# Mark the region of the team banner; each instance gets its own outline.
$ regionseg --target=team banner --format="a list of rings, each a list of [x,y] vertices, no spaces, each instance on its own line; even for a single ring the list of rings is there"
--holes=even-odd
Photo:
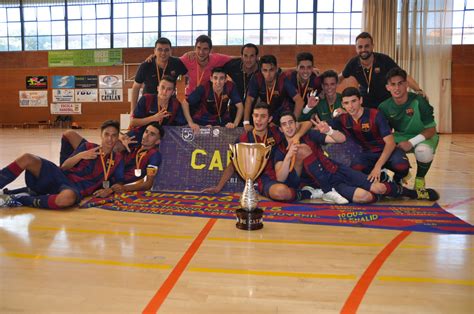
[[[74,89],[53,89],[52,92],[52,101],[55,102],[74,102]]]
[[[53,88],[58,89],[71,89],[75,87],[75,77],[73,76],[53,76]]]
[[[81,114],[81,103],[51,103],[50,109],[51,113],[51,114],[66,115],[77,114]]]
[[[230,129],[219,127],[212,127],[206,128],[202,127],[199,134],[194,134],[190,128],[184,127],[169,127],[165,128],[165,137],[161,140],[160,148],[163,158],[161,169],[154,183],[153,190],[182,190],[199,191],[207,187],[216,186],[224,170],[231,161],[230,157],[229,144],[235,143],[236,139],[243,133],[243,128]],[[330,158],[342,164],[349,165],[354,156],[361,151],[361,147],[349,139],[346,143],[340,144],[326,145],[325,149]],[[230,192],[243,192],[243,182],[236,172],[227,183],[223,191]]]
[[[263,222],[275,222],[309,224],[321,225],[371,228],[452,234],[474,234],[474,227],[445,210],[436,203],[431,206],[403,205],[373,204],[354,204],[338,205],[319,203],[287,203],[261,200],[258,206],[264,210]],[[206,194],[183,192],[161,192],[144,191],[118,194],[109,198],[93,198],[81,207],[97,207],[108,210],[139,213],[230,219],[235,220],[235,211],[241,207],[238,194]]]
[[[20,107],[48,107],[48,102],[47,91],[19,91],[19,103]]]
[[[194,134],[191,128],[183,127],[165,127],[165,135],[161,142],[160,148],[163,158],[160,170],[154,184],[153,190],[188,190],[199,191],[207,187],[216,185],[221,177],[223,172],[227,165],[231,162],[230,158],[229,143],[234,143],[238,136],[243,132],[243,128],[229,129],[218,127],[212,127],[208,128],[202,127],[199,134]],[[244,187],[243,182],[236,172],[225,186],[224,191],[242,192]]]
[[[122,64],[122,49],[100,49],[96,50],[76,50],[48,51],[48,67],[68,67],[91,66],[110,66]]]

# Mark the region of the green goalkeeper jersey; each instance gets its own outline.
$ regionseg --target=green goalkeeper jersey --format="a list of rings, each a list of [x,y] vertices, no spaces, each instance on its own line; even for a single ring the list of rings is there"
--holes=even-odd
[[[390,125],[394,130],[394,136],[396,143],[409,140],[419,134],[425,129],[437,126],[434,119],[433,108],[424,97],[413,93],[408,93],[408,99],[406,103],[398,106],[392,98],[389,98],[381,103],[378,108],[384,115],[387,119]],[[440,138],[437,133],[433,137],[423,142],[429,145],[435,149]]]
[[[335,109],[342,108],[342,98],[341,94],[337,93],[336,95],[336,99],[335,103],[331,106],[327,103],[327,98],[321,98],[317,106],[313,108],[306,114],[302,113],[298,120],[301,121],[309,121],[313,115],[313,114],[317,114],[320,120],[330,122],[333,118],[333,113]]]

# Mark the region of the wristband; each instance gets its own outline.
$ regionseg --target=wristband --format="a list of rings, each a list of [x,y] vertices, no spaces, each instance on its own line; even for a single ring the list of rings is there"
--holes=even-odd
[[[251,124],[250,123],[248,120],[244,120],[243,123],[244,126],[247,125]]]
[[[309,105],[307,105],[303,108],[302,113],[305,114],[306,114],[310,112],[311,110],[312,109],[307,106]]]
[[[421,134],[419,134],[414,137],[408,140],[412,145],[414,147],[420,143],[426,140],[425,136]]]
[[[334,130],[330,125],[329,130],[329,131],[323,134],[330,136],[333,135],[334,131]]]

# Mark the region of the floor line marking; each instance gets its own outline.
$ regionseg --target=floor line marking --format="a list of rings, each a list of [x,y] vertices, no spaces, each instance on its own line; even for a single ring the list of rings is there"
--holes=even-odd
[[[210,219],[186,251],[183,256],[176,265],[167,278],[156,293],[152,298],[145,308],[142,313],[156,313],[165,300],[168,295],[171,291],[193,257],[200,247],[202,243],[216,222],[218,220],[214,218]]]
[[[288,272],[278,271],[263,271],[243,269],[229,269],[209,268],[193,267],[188,269],[191,272],[195,272],[218,273],[228,274],[245,275],[268,276],[273,277],[285,277],[308,278],[322,278],[331,279],[352,280],[356,280],[356,275],[350,274],[333,274],[311,273]]]
[[[474,280],[449,279],[443,278],[436,278],[416,277],[412,277],[390,276],[380,276],[376,278],[381,281],[400,282],[406,282],[427,283],[442,284],[457,285],[474,286]]]
[[[384,248],[374,259],[370,264],[362,275],[357,283],[354,287],[351,293],[347,299],[340,313],[343,314],[356,313],[359,306],[365,294],[376,275],[379,270],[387,259],[400,243],[411,234],[411,231],[403,231],[389,242]]]
[[[262,243],[286,245],[310,245],[333,246],[358,247],[383,247],[385,243],[372,243],[340,242],[318,241],[295,240],[273,239],[245,239],[221,237],[207,237],[207,241],[235,242],[244,243],[244,242],[253,243]],[[41,226],[32,226],[29,230],[54,231],[66,230],[66,232],[79,233],[99,234],[104,235],[120,235],[129,236],[152,237],[172,239],[179,239],[188,240],[193,239],[193,236],[183,235],[176,235],[152,233],[138,232],[103,230],[84,229],[74,228],[53,227]],[[402,244],[398,248],[405,249],[425,249],[448,250],[457,250],[474,251],[474,248],[446,247],[440,247],[429,245]]]
[[[190,272],[241,275],[252,275],[257,276],[280,277],[309,278],[317,278],[343,280],[354,280],[358,277],[353,274],[336,274],[314,273],[275,271],[266,271],[242,269],[208,268],[204,267],[191,267],[187,269]],[[172,265],[161,264],[139,263],[124,262],[109,260],[103,260],[58,256],[50,256],[38,254],[33,254],[13,252],[1,252],[0,256],[14,258],[40,260],[60,262],[80,263],[124,267],[131,267],[149,269],[171,269]],[[399,282],[409,282],[426,283],[456,285],[474,286],[474,280],[467,280],[440,278],[418,277],[386,276],[379,276],[375,278],[380,281]]]
[[[470,198],[463,200],[452,203],[445,204],[442,208],[447,209],[451,209],[455,207],[469,203],[473,201],[474,201],[474,197],[470,197]]]
[[[4,256],[17,258],[28,259],[44,260],[60,262],[70,262],[87,264],[91,264],[112,266],[133,267],[153,269],[169,269],[173,267],[171,265],[159,264],[137,263],[115,261],[113,260],[107,260],[89,259],[72,257],[62,256],[52,256],[37,254],[30,254],[11,252],[1,252],[0,256]]]

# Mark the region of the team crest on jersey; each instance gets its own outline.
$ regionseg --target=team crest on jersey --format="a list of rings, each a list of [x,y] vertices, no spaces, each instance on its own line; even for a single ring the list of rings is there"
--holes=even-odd
[[[270,138],[267,138],[266,143],[268,147],[268,145],[270,146],[274,146],[275,144],[275,139],[272,137],[268,137]]]
[[[406,110],[406,114],[411,117],[412,115],[413,117],[414,112],[413,108],[407,108]]]
[[[170,72],[170,75],[174,77],[176,76],[176,70],[175,72],[174,70]]]
[[[158,167],[153,165],[148,165],[146,172],[147,170],[147,176],[154,176],[156,175],[158,171]]]
[[[375,67],[374,70],[374,72],[378,74],[379,72],[380,74],[381,69],[380,71],[380,67]]]
[[[189,142],[193,141],[194,139],[194,134],[192,129],[190,128],[182,128],[182,133],[181,135],[183,140]]]
[[[108,159],[107,161],[107,165],[111,164],[109,165],[114,166],[115,162],[114,160]]]
[[[370,123],[362,123],[361,126],[361,130],[364,132],[366,132],[370,131]]]

